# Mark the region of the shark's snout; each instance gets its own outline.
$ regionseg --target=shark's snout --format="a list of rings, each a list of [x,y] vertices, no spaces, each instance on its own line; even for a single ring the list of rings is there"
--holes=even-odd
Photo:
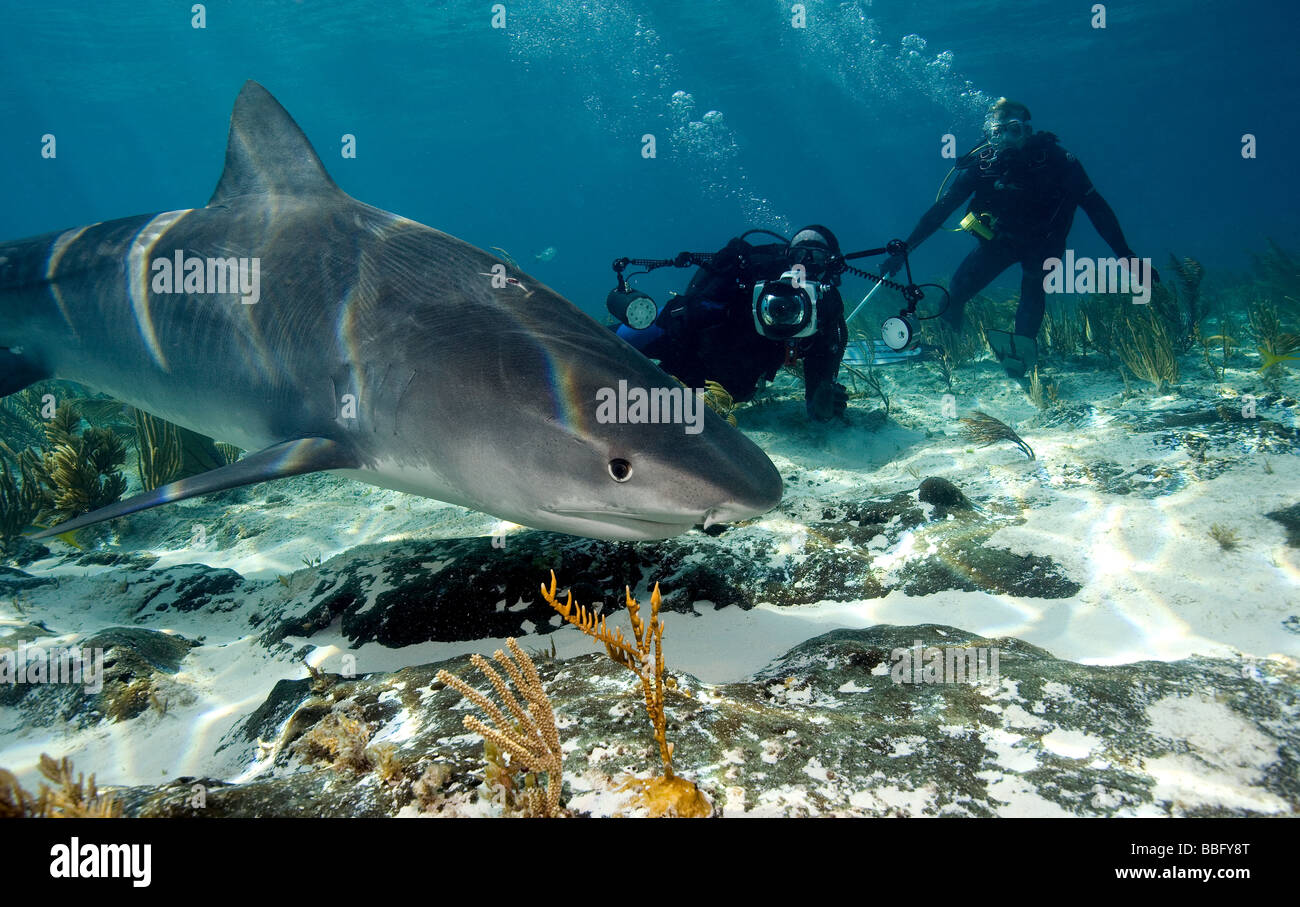
[[[670,538],[695,528],[755,519],[779,504],[783,490],[780,474],[763,452],[743,435],[727,426],[722,450],[710,450],[708,457],[699,451],[682,463],[671,457],[659,463],[657,470],[643,455],[629,454],[634,465],[628,481],[617,486],[629,494],[615,494],[600,502],[594,500],[555,502],[541,506],[542,520],[534,519],[534,524],[544,523],[550,528],[601,538],[645,541]]]

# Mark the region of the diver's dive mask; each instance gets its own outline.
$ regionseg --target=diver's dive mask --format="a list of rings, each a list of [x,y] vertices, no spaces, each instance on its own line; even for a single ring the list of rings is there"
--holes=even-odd
[[[797,265],[777,279],[760,282],[755,286],[753,296],[753,316],[756,331],[765,338],[781,341],[806,338],[814,334],[816,329],[818,303],[826,290],[826,284],[806,281],[806,271],[803,266]]]
[[[990,145],[997,151],[1019,147],[1032,132],[1032,126],[1020,119],[1004,119],[997,117],[989,117],[984,124],[984,132]]]

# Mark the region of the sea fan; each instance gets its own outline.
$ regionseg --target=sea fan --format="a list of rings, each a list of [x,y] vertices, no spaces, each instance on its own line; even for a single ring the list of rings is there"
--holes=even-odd
[[[1030,460],[1036,459],[1031,447],[1019,437],[1017,433],[1003,422],[981,411],[973,411],[970,415],[961,419],[966,437],[982,446],[987,446],[1005,440],[1013,442],[1023,451]]]
[[[719,382],[705,379],[705,393],[701,395],[703,402],[717,414],[733,426],[737,426],[737,419],[733,412],[736,405],[732,396]]]

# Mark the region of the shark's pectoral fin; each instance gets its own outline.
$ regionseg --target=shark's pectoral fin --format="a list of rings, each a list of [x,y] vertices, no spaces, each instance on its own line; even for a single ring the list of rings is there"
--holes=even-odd
[[[0,347],[0,398],[22,390],[34,383],[49,377],[33,360],[8,348]]]
[[[31,538],[42,539],[79,529],[100,522],[168,503],[218,491],[322,470],[355,468],[360,464],[354,453],[344,445],[324,438],[307,438],[277,444],[249,455],[234,463],[161,486],[153,490],[83,515],[35,534]]]

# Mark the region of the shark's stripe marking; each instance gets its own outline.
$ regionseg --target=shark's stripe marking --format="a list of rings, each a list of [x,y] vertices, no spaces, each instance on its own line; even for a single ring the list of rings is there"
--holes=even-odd
[[[51,247],[46,270],[46,279],[54,282],[58,266],[67,249],[89,229],[98,224],[93,224],[74,229],[70,229],[61,234],[55,241]]]
[[[193,210],[193,208],[159,213],[145,225],[133,239],[128,255],[127,275],[129,299],[140,333],[156,363],[165,371],[169,368],[159,342],[149,307],[149,262],[154,246],[169,229]]]
[[[86,231],[98,223],[74,229],[70,229],[61,234],[51,246],[46,267],[46,279],[57,307],[65,323],[79,340],[79,334],[69,312],[56,278],[58,268],[65,253]]]

